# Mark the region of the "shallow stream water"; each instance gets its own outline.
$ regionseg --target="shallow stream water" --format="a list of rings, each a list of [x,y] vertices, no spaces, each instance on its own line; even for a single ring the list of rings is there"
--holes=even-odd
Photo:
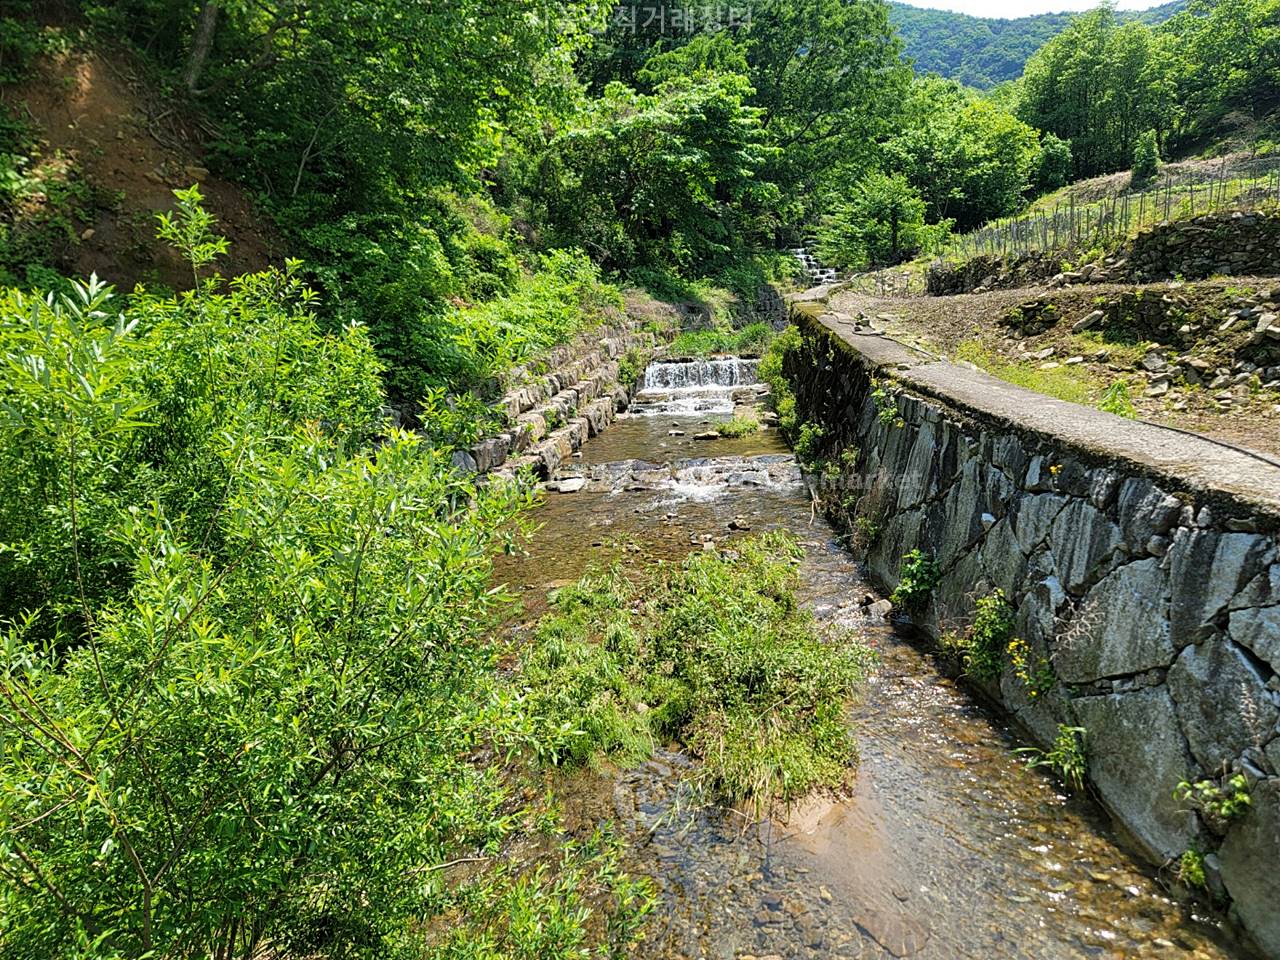
[[[735,409],[728,391],[741,390],[746,376],[715,374],[730,381],[718,406],[700,402],[698,412],[675,414],[658,394],[583,448],[581,459],[565,471],[587,480],[575,493],[548,493],[528,556],[502,563],[498,575],[522,593],[530,617],[544,609],[546,592],[626,550],[668,559],[770,529],[787,529],[805,545],[801,597],[818,615],[857,630],[882,657],[863,699],[850,713],[862,755],[851,795],[819,797],[765,823],[751,824],[737,811],[700,807],[682,786],[687,757],[667,750],[637,769],[580,773],[566,783],[565,812],[579,826],[611,820],[630,841],[629,869],[654,877],[662,896],[645,944],[633,955],[648,958],[810,958],[825,957],[1018,958],[1239,957],[1217,925],[1168,898],[1152,873],[1125,849],[1096,805],[1065,795],[1054,779],[1028,768],[1014,750],[1022,745],[1014,730],[942,675],[929,657],[864,612],[871,591],[858,565],[812,508],[794,462],[773,430],[733,440],[692,439]],[[651,371],[653,383],[690,390],[685,371]]]

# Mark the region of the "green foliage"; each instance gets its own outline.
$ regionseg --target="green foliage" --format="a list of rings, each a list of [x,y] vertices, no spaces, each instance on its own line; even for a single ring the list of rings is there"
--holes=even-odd
[[[1014,637],[1008,643],[1007,652],[1011,669],[1014,675],[1022,684],[1030,700],[1034,701],[1048,694],[1056,684],[1057,680],[1052,664],[1046,657],[1036,655],[1025,641]]]
[[[61,283],[54,269],[66,264],[79,241],[79,224],[88,221],[96,196],[77,163],[60,153],[43,157],[31,131],[22,126],[14,130],[16,141],[8,146],[22,153],[0,152],[0,283],[13,286],[56,286]]]
[[[1019,115],[1026,121],[1071,143],[1076,176],[1090,176],[1128,166],[1138,137],[1146,129],[1168,130],[1173,106],[1168,87],[1158,82],[1166,54],[1149,27],[1138,23],[1121,23],[1110,8],[1102,7],[1074,19],[1064,31],[1052,39],[1028,61],[1019,92]]]
[[[833,266],[861,269],[899,263],[920,253],[940,249],[950,231],[950,222],[926,227],[924,220],[926,203],[903,175],[872,172],[857,184],[849,200],[837,203],[823,219],[817,232],[819,257]]]
[[[629,386],[638,382],[643,375],[648,362],[648,353],[637,348],[631,348],[619,360],[618,382],[622,384]]]
[[[1143,181],[1148,180],[1155,176],[1158,171],[1160,162],[1158,138],[1155,130],[1148,130],[1140,135],[1134,148],[1132,163],[1132,175],[1135,181]]]
[[[229,249],[228,241],[214,232],[215,218],[200,205],[202,198],[198,185],[194,185],[187,189],[174,191],[177,209],[172,213],[164,212],[157,214],[158,226],[157,233],[158,237],[180,252],[191,266],[194,283],[199,284],[201,270],[210,266]]]
[[[900,416],[896,396],[891,384],[887,381],[872,377],[870,397],[872,403],[876,410],[876,418],[882,425],[889,426],[902,427],[904,423]]]
[[[537,174],[529,186],[552,243],[580,245],[607,267],[668,266],[680,271],[713,271],[740,254],[746,228],[744,220],[776,198],[774,187],[757,176],[773,149],[766,145],[759,109],[748,105],[751,88],[744,76],[728,74],[707,77],[695,84],[686,79],[666,82],[654,94],[644,95],[615,82],[549,144],[539,160]]]
[[[434,446],[446,452],[467,447],[486,437],[496,433],[506,426],[504,415],[470,393],[449,394],[442,388],[429,388],[421,401],[417,414],[421,430]]]
[[[1185,851],[1179,859],[1176,870],[1176,874],[1179,881],[1188,887],[1201,890],[1207,889],[1207,882],[1204,855],[1193,848]]]
[[[974,620],[965,632],[947,631],[940,639],[940,648],[945,655],[961,662],[966,676],[987,683],[998,681],[1004,669],[1007,656],[1016,669],[1026,669],[1027,649],[1024,642],[1013,637],[1014,611],[1003,590],[997,589],[977,600]],[[1029,675],[1024,682],[1038,685],[1040,678]]]
[[[362,329],[323,334],[310,310],[314,298],[295,273],[269,271],[166,298],[139,291],[123,302],[100,284],[76,284],[47,300],[8,290],[0,300],[0,360],[6,371],[6,401],[0,418],[0,575],[4,739],[0,743],[0,939],[18,956],[256,955],[395,958],[424,956],[424,931],[451,931],[425,955],[539,957],[626,956],[650,901],[649,891],[619,873],[617,851],[602,840],[558,851],[552,877],[541,867],[523,873],[506,854],[526,830],[513,773],[482,759],[493,749],[524,750],[525,724],[495,672],[497,651],[487,637],[498,595],[490,588],[490,552],[509,547],[530,494],[514,486],[471,483],[417,435],[382,428],[378,361]],[[195,254],[207,240],[195,205],[171,226]],[[443,867],[461,857],[487,864],[465,881],[452,882]]]
[[[647,755],[654,742],[676,739],[701,760],[700,778],[723,803],[747,802],[762,813],[773,799],[790,801],[817,787],[840,784],[856,754],[844,712],[870,667],[870,652],[851,636],[825,633],[795,602],[795,565],[802,553],[795,541],[778,532],[734,543],[733,555],[695,553],[677,566],[658,565],[639,572],[618,568],[591,574],[555,594],[552,613],[540,623],[523,662],[526,706],[536,725],[533,735],[548,762],[585,762],[602,755],[630,763]]]
[[[1012,637],[1014,625],[1014,611],[1003,591],[996,589],[991,593],[977,600],[975,618],[968,632],[965,668],[968,675],[985,682],[995,682],[1003,671],[1006,650]]]
[[[598,829],[585,843],[553,841],[549,846],[555,856],[540,856],[530,865],[527,856],[502,861],[459,886],[444,890],[431,904],[432,913],[452,919],[427,931],[424,957],[428,960],[577,960],[587,955],[618,960],[629,955],[640,940],[644,922],[657,901],[651,880],[633,879],[619,869],[623,846],[613,834]],[[584,919],[603,914],[604,940],[592,950],[591,936]]]
[[[1021,206],[1041,152],[1036,131],[999,105],[962,88],[959,84],[931,76],[916,81],[904,102],[898,132],[883,146],[887,167],[905,176],[926,202],[926,219],[940,224],[951,220],[961,229],[969,229],[988,220],[1013,213]],[[938,237],[920,245],[925,254],[937,249]]]
[[[761,424],[754,414],[747,415],[736,415],[729,420],[717,424],[715,428],[721,437],[736,438],[746,436],[758,432]]]
[[[1047,13],[1014,18],[979,17],[936,9],[926,9],[890,0],[891,19],[903,41],[904,52],[914,63],[917,74],[935,73],[958,81],[969,87],[984,89],[1018,79],[1029,56],[1068,25],[1073,15],[1068,13]],[[1173,1],[1143,12],[1119,12],[1118,17],[1157,23],[1172,16],[1184,5],[1182,0]]]
[[[825,430],[821,425],[811,421],[805,421],[800,423],[792,441],[793,450],[797,459],[802,467],[811,471],[820,470],[824,462],[821,453],[823,440],[826,434]]]
[[[1048,751],[1041,751],[1035,748],[1020,748],[1017,752],[1026,755],[1028,768],[1049,768],[1071,789],[1078,791],[1083,788],[1087,772],[1086,728],[1059,724],[1054,743]]]
[[[1216,829],[1224,829],[1227,824],[1246,813],[1252,804],[1248,782],[1242,774],[1235,774],[1218,781],[1207,779],[1194,782],[1182,781],[1174,789],[1174,799],[1201,813],[1209,824]]]
[[[902,557],[898,582],[889,598],[891,603],[898,607],[911,611],[917,611],[924,606],[933,590],[941,580],[941,573],[935,560],[919,549],[913,549]]]
[[[1136,419],[1137,411],[1132,402],[1128,384],[1122,380],[1116,380],[1104,390],[1097,407],[1104,412],[1110,413],[1130,419]]]
[[[1037,193],[1049,193],[1066,185],[1072,176],[1073,160],[1070,143],[1050,132],[1043,135],[1041,139],[1041,145],[1034,176],[1034,186]]]
[[[770,402],[778,416],[779,432],[790,442],[795,443],[797,426],[796,399],[792,387],[783,370],[785,356],[799,350],[802,342],[799,330],[794,326],[789,326],[773,337],[762,357],[757,372],[759,378],[770,386]]]
[[[736,330],[720,327],[703,330],[689,330],[681,332],[671,342],[669,351],[672,356],[709,356],[717,354],[762,354],[767,348],[773,336],[773,330],[767,323],[757,322]]]

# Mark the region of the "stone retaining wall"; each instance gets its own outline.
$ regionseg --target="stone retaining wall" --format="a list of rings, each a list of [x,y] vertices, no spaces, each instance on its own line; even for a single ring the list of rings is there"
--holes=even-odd
[[[943,578],[914,620],[933,639],[971,624],[977,598],[1001,588],[1016,609],[1016,635],[1053,669],[1052,688],[1034,696],[1007,666],[998,682],[982,686],[1043,745],[1051,743],[1060,725],[1085,727],[1089,778],[1095,792],[1146,854],[1163,865],[1192,848],[1205,853],[1210,887],[1230,905],[1230,917],[1269,955],[1280,956],[1280,551],[1280,468],[1238,451],[1027,392],[981,373],[930,359],[882,337],[863,333],[819,304],[799,302],[792,311],[803,332],[802,348],[785,359],[801,418],[824,427],[819,458],[844,467],[834,511],[864,543],[869,574],[886,590],[897,585],[902,555],[917,548],[937,559]],[[1176,785],[1238,772],[1248,778],[1252,806],[1224,827],[1174,799]]]
[[[1074,283],[1145,282],[1178,277],[1190,280],[1216,276],[1280,275],[1280,216],[1254,212],[1206,214],[1196,218],[1157,224],[1144,230],[1101,261],[1063,272],[1063,255],[1040,253],[1004,257],[979,256],[960,263],[940,261],[930,266],[926,275],[926,289],[930,295],[949,295],[1020,287],[1038,283],[1060,286]]]
[[[547,479],[589,438],[603,431],[629,403],[633,383],[627,383],[623,364],[629,356],[632,373],[642,371],[655,349],[656,338],[643,320],[631,318],[582,333],[571,343],[553,349],[536,364],[515,372],[498,408],[505,412],[509,428],[454,454],[454,465],[463,471],[485,473],[499,470],[511,476],[527,465],[542,479]]]

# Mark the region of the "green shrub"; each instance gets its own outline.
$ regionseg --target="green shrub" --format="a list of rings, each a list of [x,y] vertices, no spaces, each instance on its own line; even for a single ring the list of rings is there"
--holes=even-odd
[[[1128,383],[1119,379],[1106,388],[1098,404],[1099,410],[1126,418],[1133,419],[1137,417],[1137,412],[1132,402]]]
[[[918,611],[927,601],[932,591],[940,581],[941,575],[935,560],[919,549],[913,549],[903,556],[900,567],[898,583],[889,598],[893,605],[909,611]]]
[[[870,666],[870,651],[849,635],[828,635],[795,603],[795,563],[802,552],[794,540],[778,532],[734,543],[736,557],[697,552],[677,566],[593,573],[555,594],[552,613],[541,622],[522,666],[528,712],[538,723],[533,740],[544,745],[544,760],[581,763],[603,755],[631,763],[647,755],[655,741],[677,740],[701,760],[700,776],[722,802],[748,801],[760,812],[774,799],[791,800],[818,786],[840,784],[856,754],[844,713]]]
[[[968,632],[968,647],[965,659],[965,670],[968,675],[985,682],[991,682],[999,679],[1004,667],[1006,648],[1011,639],[1014,625],[1014,612],[1003,591],[996,589],[991,593],[977,600],[975,618]]]
[[[1175,799],[1200,812],[1214,829],[1224,829],[1227,824],[1247,812],[1252,803],[1247,780],[1242,774],[1235,774],[1218,781],[1206,779],[1193,782],[1181,781],[1174,790]]]
[[[788,441],[794,443],[797,424],[796,399],[790,383],[783,371],[784,358],[787,354],[799,351],[802,341],[799,330],[794,326],[789,326],[773,338],[762,356],[758,369],[758,377],[770,386],[770,402],[778,416],[779,430]]]
[[[760,431],[760,421],[752,414],[747,415],[736,415],[729,420],[716,425],[715,429],[722,437],[736,438],[745,436]]]
[[[1207,880],[1204,856],[1198,851],[1194,849],[1187,849],[1179,859],[1176,874],[1179,881],[1190,888],[1203,890],[1207,888]]]
[[[513,697],[497,683],[489,556],[520,530],[512,521],[530,497],[514,486],[472,484],[414,433],[382,432],[378,362],[362,328],[321,334],[297,274],[270,271],[168,298],[137,292],[125,302],[93,283],[47,301],[10,291],[0,296],[0,359],[6,374],[0,421],[1,694],[10,706],[0,753],[0,935],[8,955],[30,957],[250,956],[419,957],[427,930],[471,930],[472,936],[434,955],[469,958],[499,922],[512,955],[575,958],[596,943],[625,956],[648,894],[618,872],[615,852],[565,849],[552,879],[543,868],[521,875],[516,842],[525,820],[517,773],[487,759],[493,749],[523,750],[523,728]],[[170,224],[189,250],[213,249],[207,225],[193,205]],[[441,869],[459,858],[485,864],[466,881]]]
[[[1140,135],[1135,144],[1132,161],[1132,176],[1135,181],[1146,181],[1152,178],[1158,173],[1160,162],[1158,140],[1158,136],[1155,130],[1149,129]]]

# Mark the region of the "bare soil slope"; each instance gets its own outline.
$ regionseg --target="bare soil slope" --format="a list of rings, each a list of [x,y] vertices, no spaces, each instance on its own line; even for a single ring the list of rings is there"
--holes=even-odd
[[[39,155],[34,162],[68,161],[92,189],[94,201],[87,215],[81,210],[54,266],[76,275],[96,274],[121,286],[159,282],[179,290],[191,285],[190,271],[174,252],[155,238],[156,213],[173,208],[172,189],[198,183],[232,248],[219,266],[226,276],[256,270],[282,259],[282,244],[269,223],[256,212],[249,196],[236,185],[211,175],[204,165],[202,144],[205,134],[197,117],[176,105],[163,103],[148,93],[139,64],[120,50],[76,50],[40,59],[28,81],[0,90],[0,99],[12,115],[31,124],[37,133]]]

